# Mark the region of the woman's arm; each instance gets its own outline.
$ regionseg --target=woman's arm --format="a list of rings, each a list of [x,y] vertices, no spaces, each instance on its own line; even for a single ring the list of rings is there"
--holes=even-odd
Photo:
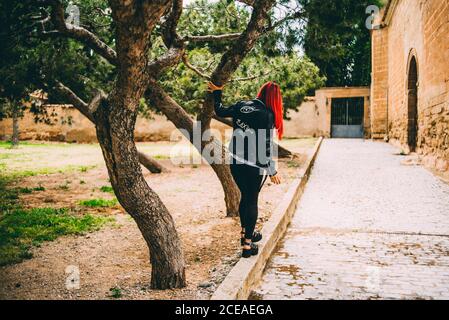
[[[280,184],[281,182],[276,169],[276,163],[273,159],[272,157],[273,149],[273,136],[272,132],[274,127],[274,116],[271,112],[267,112],[267,128],[266,133],[267,131],[266,142],[266,148],[267,156],[269,160],[267,170],[268,175],[270,176],[270,180],[275,184]]]
[[[222,101],[222,91],[223,87],[219,87],[215,85],[211,82],[208,83],[209,91],[213,93],[214,99],[214,107],[216,115],[223,118],[232,117],[233,117],[234,113],[234,105],[227,107],[223,106]]]

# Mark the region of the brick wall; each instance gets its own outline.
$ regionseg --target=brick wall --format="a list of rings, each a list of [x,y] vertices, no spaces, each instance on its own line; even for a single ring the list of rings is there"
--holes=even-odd
[[[390,139],[394,144],[401,146],[404,150],[408,150],[408,68],[411,57],[415,56],[418,66],[418,125],[417,152],[423,156],[424,165],[444,171],[449,170],[449,43],[448,39],[449,29],[449,0],[399,0],[390,21],[386,21],[388,26],[380,31],[373,31],[373,81],[372,85],[373,103],[372,109],[373,129],[377,128],[379,119],[384,119],[383,99],[388,99],[387,115]],[[385,39],[387,40],[387,71],[384,70],[385,58],[383,54]],[[387,77],[387,92],[383,89],[385,73]]]
[[[371,76],[372,80],[371,93],[371,112],[370,116],[371,120],[371,135],[373,139],[383,139],[387,133],[387,108],[388,86],[388,29],[384,28],[372,31],[372,72]]]

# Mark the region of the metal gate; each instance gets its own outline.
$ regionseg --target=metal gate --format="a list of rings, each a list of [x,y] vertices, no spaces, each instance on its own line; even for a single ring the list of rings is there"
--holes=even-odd
[[[354,98],[336,98],[332,99],[331,112],[331,122],[332,138],[363,138],[364,136],[363,122],[364,118],[364,97],[356,97]]]

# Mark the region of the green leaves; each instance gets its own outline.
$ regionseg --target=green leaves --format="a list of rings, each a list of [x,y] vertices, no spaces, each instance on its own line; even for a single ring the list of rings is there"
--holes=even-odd
[[[308,21],[303,41],[305,52],[327,78],[326,86],[357,86],[370,85],[370,59],[371,55],[370,48],[370,31],[364,26],[367,18],[366,9],[369,5],[375,5],[382,6],[381,1],[377,0],[370,1],[350,0],[331,1],[309,0],[298,0],[305,9]]]

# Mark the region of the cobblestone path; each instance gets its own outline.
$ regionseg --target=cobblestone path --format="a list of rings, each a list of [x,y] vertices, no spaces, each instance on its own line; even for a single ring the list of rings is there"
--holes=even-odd
[[[283,241],[269,263],[259,286],[254,290],[252,298],[259,299],[449,299],[449,186],[421,167],[405,165],[406,157],[399,155],[396,149],[386,143],[358,140],[325,140],[297,211]]]

